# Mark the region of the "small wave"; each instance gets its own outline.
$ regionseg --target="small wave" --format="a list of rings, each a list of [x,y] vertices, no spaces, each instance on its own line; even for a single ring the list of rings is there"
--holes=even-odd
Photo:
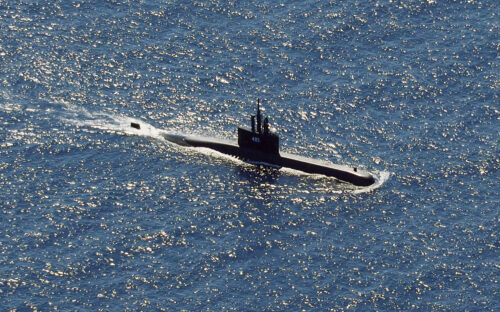
[[[352,191],[353,194],[357,194],[368,193],[373,191],[376,189],[380,188],[389,178],[391,174],[391,172],[385,171],[378,171],[374,172],[375,179],[375,183],[371,185],[366,187],[358,188]]]
[[[386,171],[377,171],[373,173],[375,179],[375,183],[369,186],[364,187],[360,186],[356,186],[349,183],[341,181],[334,177],[317,174],[308,173],[301,171],[289,168],[284,167],[279,170],[282,172],[293,176],[302,177],[306,177],[315,180],[329,180],[337,182],[337,185],[345,185],[344,191],[354,194],[359,194],[368,193],[373,191],[381,187],[390,177],[391,173]],[[338,189],[332,190],[333,193],[338,193]]]
[[[336,178],[327,176],[322,174],[313,173],[309,173],[302,171],[286,167],[282,167],[281,169],[280,167],[280,171],[284,173],[292,176],[303,177],[307,177],[313,179],[328,179],[337,180]]]
[[[226,79],[222,77],[218,76],[215,77],[217,78],[215,78],[217,82],[219,82],[223,84],[229,84],[230,82]]]
[[[277,165],[261,161],[257,161],[247,160],[246,162],[253,165],[260,165],[269,167],[277,169],[281,169],[282,167]]]
[[[252,165],[236,157],[216,151],[209,148],[203,147],[184,147],[193,150],[195,150],[200,153],[216,158],[229,161],[234,163],[238,165],[245,165],[249,166]]]

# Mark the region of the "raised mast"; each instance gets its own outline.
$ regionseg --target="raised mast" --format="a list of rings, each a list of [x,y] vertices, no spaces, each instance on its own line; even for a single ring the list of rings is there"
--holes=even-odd
[[[257,131],[260,135],[262,132],[261,122],[260,105],[260,99],[258,99],[257,108]]]

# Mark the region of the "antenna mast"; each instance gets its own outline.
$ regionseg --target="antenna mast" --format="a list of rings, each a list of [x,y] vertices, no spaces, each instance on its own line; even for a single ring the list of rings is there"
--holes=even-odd
[[[260,104],[260,99],[258,99],[257,106],[257,132],[260,134],[262,132],[261,123]]]

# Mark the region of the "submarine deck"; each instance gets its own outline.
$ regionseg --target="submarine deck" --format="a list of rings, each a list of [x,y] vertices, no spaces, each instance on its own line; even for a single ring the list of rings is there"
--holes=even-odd
[[[262,162],[274,166],[285,167],[313,174],[320,174],[333,177],[343,181],[351,183],[358,186],[368,186],[374,183],[375,179],[370,173],[347,166],[330,163],[283,152],[276,154],[270,154],[238,146],[235,142],[219,139],[194,136],[187,136],[172,134],[164,134],[165,139],[176,144],[184,146],[201,147],[208,148],[246,160]]]

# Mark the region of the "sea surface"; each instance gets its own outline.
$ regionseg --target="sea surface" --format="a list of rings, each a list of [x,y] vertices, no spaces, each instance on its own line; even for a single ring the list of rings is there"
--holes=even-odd
[[[500,147],[500,4],[497,0],[285,1],[180,1],[0,0],[0,311],[494,311],[500,311]],[[282,151],[369,170],[377,177],[377,184],[363,189],[326,177],[289,170],[256,166],[204,149],[182,147],[165,141],[164,133],[195,135],[235,140],[237,126],[248,125],[258,99],[281,141]],[[141,130],[130,128],[131,122],[141,123]]]

